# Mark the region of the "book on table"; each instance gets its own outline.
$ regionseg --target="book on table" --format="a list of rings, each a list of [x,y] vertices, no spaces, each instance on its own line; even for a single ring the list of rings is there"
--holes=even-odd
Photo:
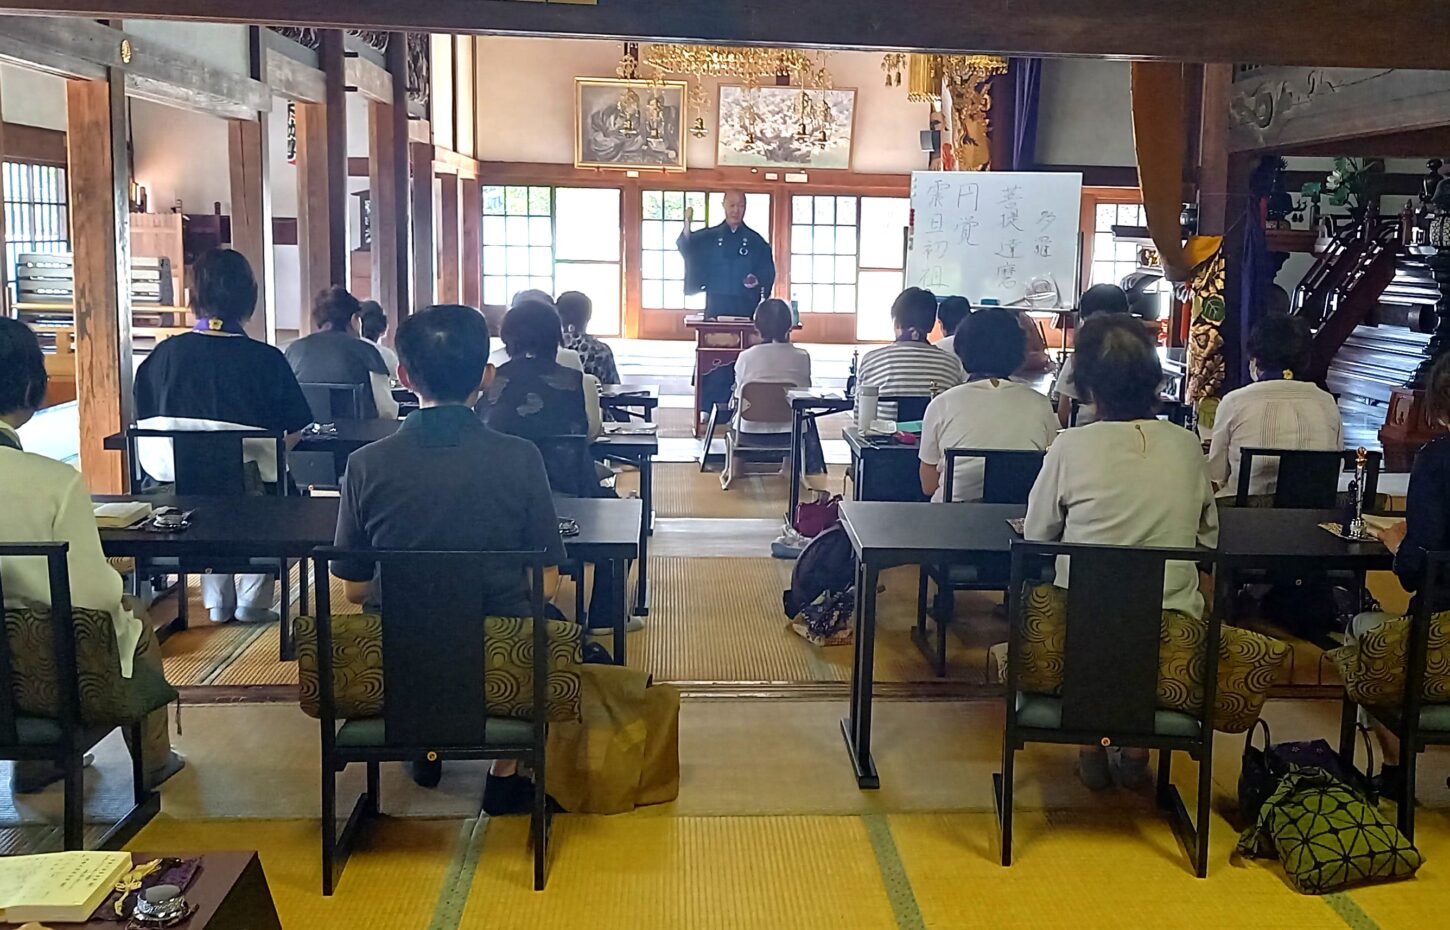
[[[102,852],[70,851],[57,853],[0,857],[0,921],[16,924],[30,922],[82,923],[88,920],[113,889],[116,882],[133,867],[131,854],[126,852]]]
[[[93,503],[93,510],[98,526],[105,528],[122,528],[130,526],[151,514],[151,505],[143,501],[115,501],[117,502]]]

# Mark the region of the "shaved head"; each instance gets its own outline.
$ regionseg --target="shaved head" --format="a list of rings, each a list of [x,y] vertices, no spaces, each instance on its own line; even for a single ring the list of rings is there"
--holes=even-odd
[[[723,202],[726,221],[733,229],[742,223],[746,208],[746,195],[740,190],[731,190],[724,193]]]

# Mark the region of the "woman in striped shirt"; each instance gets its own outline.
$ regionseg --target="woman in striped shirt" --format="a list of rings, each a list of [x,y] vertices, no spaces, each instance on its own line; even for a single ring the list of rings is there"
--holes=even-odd
[[[931,291],[913,287],[902,292],[893,303],[891,312],[896,334],[896,342],[872,350],[862,357],[858,372],[858,399],[856,413],[859,421],[859,387],[876,386],[882,396],[919,396],[926,398],[965,382],[966,374],[960,361],[955,355],[929,343],[926,338],[937,322],[937,299]],[[896,403],[881,403],[877,416],[885,419],[897,419]]]

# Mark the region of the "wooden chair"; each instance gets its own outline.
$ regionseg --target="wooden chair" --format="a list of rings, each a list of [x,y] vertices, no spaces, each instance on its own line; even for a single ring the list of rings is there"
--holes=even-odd
[[[944,677],[946,673],[947,630],[954,614],[954,592],[964,590],[1005,590],[1008,582],[1008,564],[1006,559],[979,557],[967,563],[922,563],[919,576],[917,623],[912,632],[913,640],[932,664],[937,677]],[[1006,450],[957,448],[945,450],[944,463],[943,500],[954,501],[956,461],[963,458],[980,458],[984,462],[982,503],[1025,504],[1041,469],[1046,453],[1034,450]],[[929,643],[926,622],[929,614],[936,627],[935,644]],[[937,586],[929,611],[927,595],[928,579]]]
[[[142,443],[150,441],[170,442],[176,496],[233,497],[244,496],[254,490],[247,477],[246,444],[268,443],[275,458],[277,480],[262,491],[277,496],[289,495],[288,452],[283,432],[254,429],[216,430],[172,430],[142,429],[134,426],[127,429],[127,452],[133,488],[141,487],[146,478],[137,455]],[[254,574],[263,572],[277,575],[281,594],[279,656],[285,662],[295,657],[288,617],[291,603],[290,561],[284,556],[226,560],[152,560],[144,564],[178,574],[178,616],[172,629],[185,629],[188,625],[187,575],[198,573]],[[299,593],[301,613],[309,611],[307,561],[299,558]],[[137,577],[145,577],[143,564],[137,564]]]
[[[1305,451],[1253,447],[1241,449],[1235,506],[1249,506],[1253,462],[1257,457],[1278,459],[1278,476],[1272,504],[1274,508],[1334,509],[1339,505],[1338,481],[1341,473],[1346,467],[1354,469],[1357,452],[1353,450]],[[1372,506],[1377,494],[1382,454],[1376,451],[1367,453],[1365,488],[1362,495],[1367,507]]]
[[[380,763],[419,760],[477,760],[514,759],[532,767],[535,783],[530,836],[534,854],[534,888],[545,887],[549,822],[545,790],[546,707],[548,670],[543,591],[544,552],[494,552],[356,551],[322,548],[313,553],[318,584],[317,642],[322,771],[322,894],[331,895],[344,867],[359,824],[380,812]],[[332,608],[328,579],[330,563],[341,559],[376,564],[380,587],[383,640],[381,654],[386,693],[382,718],[339,720],[333,685]],[[532,659],[532,715],[530,720],[491,716],[483,672],[487,645],[484,619],[489,577],[502,567],[527,569],[531,575]],[[336,776],[353,762],[366,764],[366,788],[354,805],[340,834],[336,832]]]
[[[1157,803],[1170,817],[1200,879],[1207,875],[1213,740],[1212,717],[1217,679],[1221,617],[1216,611],[1209,617],[1200,680],[1204,683],[1202,705],[1191,714],[1157,708],[1163,585],[1168,562],[1199,561],[1211,553],[1199,549],[1131,548],[1077,544],[1016,542],[1012,545],[1008,603],[1010,623],[1006,685],[1006,723],[1001,774],[994,774],[994,791],[1001,832],[1001,864],[1011,865],[1014,761],[1016,752],[1033,742],[1088,746],[1158,749]],[[1060,695],[1029,694],[1020,689],[1017,664],[1025,634],[1027,584],[1034,582],[1054,557],[1070,556],[1074,578],[1084,579],[1067,590],[1067,622]],[[1191,822],[1171,778],[1171,752],[1183,751],[1199,762],[1197,817]]]
[[[81,696],[67,559],[67,542],[0,544],[0,561],[28,558],[45,558],[48,567],[51,634],[55,660],[57,716],[52,719],[25,715],[15,705],[14,667],[8,635],[0,628],[0,758],[12,761],[47,761],[63,769],[63,849],[72,850],[85,849],[84,788],[84,754],[117,727],[82,723]],[[126,725],[131,749],[134,805],[96,842],[99,849],[119,849],[159,812],[159,797],[145,787],[144,716]],[[4,603],[5,593],[0,580],[0,604]]]
[[[759,433],[742,431],[736,427],[735,421],[778,424],[792,422],[793,415],[787,393],[797,386],[787,382],[759,381],[741,385],[734,417],[730,420],[726,433],[725,465],[721,477],[721,487],[727,491],[734,477],[737,464],[744,462],[774,462],[783,468],[790,455],[790,430],[783,433]]]
[[[1356,704],[1346,692],[1343,700],[1338,754],[1348,765],[1353,763],[1357,712],[1361,705],[1369,716],[1393,733],[1399,742],[1404,786],[1403,800],[1398,805],[1398,827],[1407,838],[1413,840],[1415,823],[1415,786],[1418,755],[1428,747],[1450,745],[1450,704],[1427,703],[1422,699],[1426,674],[1432,606],[1450,586],[1450,552],[1427,553],[1426,571],[1410,619],[1404,693],[1399,705],[1376,707]]]

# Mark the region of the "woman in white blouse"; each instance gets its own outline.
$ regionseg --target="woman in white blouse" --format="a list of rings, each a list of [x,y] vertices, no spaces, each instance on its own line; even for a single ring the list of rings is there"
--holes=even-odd
[[[1098,409],[1099,421],[1061,433],[1050,448],[1029,500],[1024,535],[1028,540],[1164,548],[1216,547],[1218,534],[1217,510],[1199,440],[1192,432],[1154,417],[1162,371],[1151,341],[1138,319],[1116,314],[1097,317],[1082,328],[1075,353],[1077,382]],[[1163,607],[1200,619],[1206,609],[1195,564],[1171,562],[1165,569]],[[1079,773],[1087,787],[1100,790],[1112,783],[1109,762],[1104,749],[1091,746],[1080,753]],[[1123,751],[1118,776],[1125,785],[1139,787],[1148,781],[1146,751]],[[1058,564],[1054,585],[1068,588],[1069,569],[1064,558]]]
[[[1249,346],[1251,383],[1226,394],[1216,413],[1209,455],[1209,474],[1224,497],[1237,493],[1242,448],[1337,451],[1343,449],[1343,430],[1340,412],[1332,395],[1310,382],[1295,380],[1296,371],[1302,371],[1311,347],[1309,328],[1301,319],[1283,314],[1272,314],[1259,321],[1250,332]],[[1270,495],[1276,491],[1278,463],[1274,458],[1255,458],[1250,478],[1249,495]]]
[[[139,664],[152,663],[152,674],[161,675],[161,654],[150,628],[124,604],[122,580],[103,555],[88,488],[79,471],[64,463],[22,450],[17,430],[43,405],[48,379],[40,344],[28,327],[16,320],[0,318],[0,515],[0,542],[68,542],[67,558],[72,606],[109,612],[112,616],[119,659],[118,675],[131,681]],[[29,602],[49,603],[51,594],[46,562],[38,558],[11,558],[0,564],[7,607]],[[155,786],[182,768],[182,758],[170,751],[166,711],[163,707],[148,718],[144,730],[148,788]],[[14,789],[22,794],[37,791],[61,777],[61,772],[48,762],[17,762],[13,774]]]

